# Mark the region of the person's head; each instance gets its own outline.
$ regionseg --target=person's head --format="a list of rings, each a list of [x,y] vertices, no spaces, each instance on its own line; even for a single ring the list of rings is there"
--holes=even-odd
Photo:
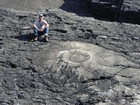
[[[42,15],[44,14],[39,14],[39,21],[42,21],[44,16]]]

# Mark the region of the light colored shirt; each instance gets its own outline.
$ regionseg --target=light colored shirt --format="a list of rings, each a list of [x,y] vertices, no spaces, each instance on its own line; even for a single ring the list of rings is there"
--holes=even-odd
[[[39,22],[39,20],[36,20],[34,23],[38,29],[40,29],[44,28],[47,23],[45,20],[42,20],[42,22]]]

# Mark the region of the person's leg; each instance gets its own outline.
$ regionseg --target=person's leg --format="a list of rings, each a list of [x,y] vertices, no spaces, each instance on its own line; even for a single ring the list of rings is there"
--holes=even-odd
[[[34,28],[34,36],[35,38],[34,39],[35,41],[38,40],[38,30]]]
[[[38,36],[38,30],[34,28],[34,35],[37,36]]]
[[[44,35],[47,36],[48,36],[49,32],[49,27],[44,30]]]
[[[44,39],[48,42],[49,41],[48,37],[49,31],[49,27],[45,29],[44,32],[44,37],[45,35]]]

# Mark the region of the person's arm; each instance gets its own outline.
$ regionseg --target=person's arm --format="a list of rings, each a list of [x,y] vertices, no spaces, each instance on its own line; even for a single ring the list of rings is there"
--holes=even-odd
[[[37,24],[38,20],[36,20],[33,25],[33,28],[37,29],[39,32],[39,29],[36,24]]]
[[[45,29],[40,29],[35,25],[37,24],[33,24],[33,27],[39,31],[41,32]]]
[[[49,26],[48,22],[47,24],[46,22],[45,28],[48,28]]]
[[[37,26],[35,25],[37,24],[33,24],[33,28],[37,29],[38,30],[39,30]]]
[[[45,26],[41,29],[43,30],[49,27],[49,25],[45,20],[44,22]]]

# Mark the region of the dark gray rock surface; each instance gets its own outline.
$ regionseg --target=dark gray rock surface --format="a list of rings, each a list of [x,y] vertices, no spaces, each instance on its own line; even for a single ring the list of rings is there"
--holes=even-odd
[[[48,9],[52,9],[59,8],[64,2],[64,0],[32,0],[34,1],[28,0],[0,0],[0,7],[11,8],[24,11],[27,11],[40,12],[43,10]]]
[[[99,18],[105,18],[110,20],[121,21],[121,22],[123,21],[127,22],[140,24],[140,1],[138,0],[86,0],[87,6],[92,13]],[[82,1],[84,0],[80,0]]]
[[[38,18],[37,13],[31,12],[19,11],[12,9],[7,9],[2,7],[0,10],[0,104],[3,105],[139,105],[140,103],[140,33],[140,26],[135,24],[122,23],[105,21],[97,20],[91,17],[81,17],[74,13],[69,13],[60,9],[50,9],[47,11],[42,12],[50,25],[49,43],[43,42],[41,37],[39,41],[34,42],[30,42],[33,31],[31,27],[34,20]]]

